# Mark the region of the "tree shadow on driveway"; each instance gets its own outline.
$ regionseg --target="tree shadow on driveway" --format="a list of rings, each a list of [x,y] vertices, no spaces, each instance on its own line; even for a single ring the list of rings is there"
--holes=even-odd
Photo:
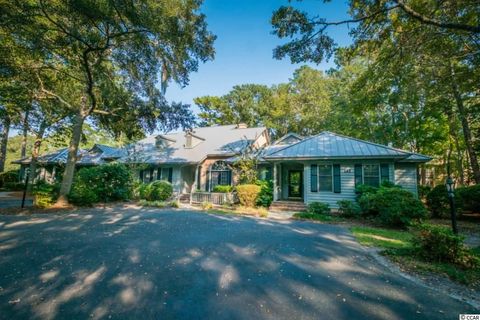
[[[0,318],[65,319],[82,318],[161,319],[253,319],[342,319],[346,318],[363,319],[457,318],[459,313],[474,313],[473,308],[439,293],[417,285],[387,270],[372,260],[363,248],[356,243],[348,231],[342,227],[298,221],[278,221],[173,210],[144,209],[117,206],[103,209],[84,209],[65,215],[0,216]]]

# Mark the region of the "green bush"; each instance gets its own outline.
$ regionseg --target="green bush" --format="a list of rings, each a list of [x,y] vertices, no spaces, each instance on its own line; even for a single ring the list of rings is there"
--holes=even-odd
[[[167,202],[161,201],[150,201],[142,199],[138,203],[140,206],[149,207],[165,208],[166,207],[169,205]]]
[[[340,215],[344,217],[357,217],[361,215],[362,211],[358,203],[353,201],[347,200],[339,200],[341,201],[337,201],[338,206],[339,206],[338,210]]]
[[[154,181],[150,183],[146,186],[145,193],[145,198],[150,201],[164,201],[172,197],[173,192],[173,188],[172,184],[167,181],[163,180],[157,180],[159,181]]]
[[[430,211],[432,217],[437,218],[446,218],[450,217],[450,210],[449,199],[447,191],[446,186],[442,184],[435,187],[427,194],[426,199],[426,204]],[[462,200],[457,189],[455,193],[455,202],[457,210],[457,214],[460,214],[462,210]]]
[[[35,206],[42,208],[46,208],[54,204],[58,197],[59,193],[60,185],[58,184],[49,184],[42,180],[41,180],[33,186],[32,192],[35,197]]]
[[[355,188],[355,192],[357,196],[357,199],[361,198],[364,194],[373,194],[377,192],[379,188],[371,186],[362,184]]]
[[[102,201],[105,202],[129,199],[131,195],[132,183],[132,177],[128,168],[122,164],[110,164],[93,167],[83,168],[78,171],[75,176],[71,191],[68,197],[70,202],[77,205],[91,205],[94,203]]]
[[[4,184],[4,188],[9,191],[20,191],[24,190],[25,186],[25,183],[21,182],[7,182]]]
[[[431,192],[432,188],[431,186],[427,185],[418,185],[418,195],[420,199],[426,199],[427,195]]]
[[[480,213],[480,184],[477,185],[462,187],[456,189],[456,200],[461,202],[462,207],[463,211],[469,211],[475,213]]]
[[[7,184],[17,183],[19,179],[19,170],[11,170],[9,171],[8,171],[0,173],[0,188],[6,187]]]
[[[308,204],[308,208],[307,209],[308,213],[312,214],[321,215],[326,215],[330,214],[330,208],[328,204],[320,202],[312,202]]]
[[[240,204],[246,207],[254,207],[256,204],[259,195],[261,191],[261,187],[257,185],[253,184],[245,184],[241,185],[237,185],[236,189],[237,194]]]
[[[381,224],[392,227],[399,227],[403,228],[411,225],[413,221],[426,217],[427,211],[420,200],[417,199],[411,192],[397,187],[392,188],[380,187],[376,193],[364,193],[358,200],[360,206],[363,214],[373,216]]]
[[[447,262],[456,264],[468,268],[472,268],[479,265],[478,259],[463,245],[464,237],[454,234],[451,229],[443,226],[421,225],[413,240],[413,242],[418,254],[423,258],[429,261],[436,262]]]
[[[213,192],[224,193],[228,193],[232,192],[233,188],[231,185],[216,185],[213,190]]]
[[[262,180],[258,180],[256,183],[261,189],[256,202],[256,205],[259,206],[268,208],[271,204],[273,201],[273,181],[269,180],[270,181]]]

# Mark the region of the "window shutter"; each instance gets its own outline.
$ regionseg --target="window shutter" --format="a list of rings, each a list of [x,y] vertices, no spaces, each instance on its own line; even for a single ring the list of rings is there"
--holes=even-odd
[[[226,172],[227,176],[227,185],[231,185],[232,184],[231,180],[232,176],[232,172],[230,171],[228,171]]]
[[[144,174],[144,170],[140,170],[139,173],[139,179],[143,184]]]
[[[168,180],[171,184],[172,183],[173,173],[173,168],[169,168],[168,171]]]
[[[317,165],[312,164],[311,167],[311,177],[310,182],[311,188],[311,192],[318,192],[318,174]]]
[[[335,193],[341,193],[341,175],[340,164],[334,164],[333,167],[333,182],[334,186],[333,188]]]
[[[362,166],[361,164],[355,164],[354,172],[355,178],[355,188],[363,183],[363,179]]]
[[[152,182],[153,180],[154,173],[154,169],[152,168],[151,167],[150,172],[149,181]]]
[[[162,177],[161,176],[162,169],[160,167],[158,168],[157,169],[157,180],[161,180]]]
[[[389,181],[389,164],[385,163],[383,164],[381,164],[381,182],[385,181]]]

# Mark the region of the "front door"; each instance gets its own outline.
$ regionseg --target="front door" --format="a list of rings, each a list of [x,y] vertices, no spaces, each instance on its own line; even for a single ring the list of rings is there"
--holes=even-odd
[[[301,198],[302,196],[302,189],[303,183],[302,179],[303,173],[301,170],[289,170],[288,175],[288,196],[292,198]]]

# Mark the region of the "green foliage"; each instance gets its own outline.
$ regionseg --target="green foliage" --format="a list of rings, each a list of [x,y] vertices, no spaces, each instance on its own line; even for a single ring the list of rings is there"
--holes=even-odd
[[[299,219],[311,220],[316,221],[326,222],[330,222],[334,223],[335,222],[339,222],[343,221],[343,218],[335,215],[327,214],[317,214],[306,212],[299,212],[294,214],[293,213],[293,217]]]
[[[249,155],[245,155],[245,157],[238,160],[233,165],[236,172],[238,176],[239,183],[244,184],[255,184],[258,178],[257,175],[257,160]]]
[[[372,186],[361,184],[356,187],[355,192],[357,196],[357,199],[360,199],[363,195],[368,193],[373,194],[377,192],[378,190],[378,188]]]
[[[233,186],[229,185],[216,185],[213,190],[213,192],[222,193],[228,193],[232,192],[233,188]]]
[[[8,170],[10,171],[1,172],[0,175],[0,188],[6,187],[4,186],[9,183],[13,183],[18,182],[19,178],[19,170]]]
[[[426,199],[426,204],[430,211],[432,217],[437,218],[446,218],[450,217],[450,208],[449,199],[446,187],[444,184],[442,184],[435,187],[427,194]],[[462,200],[458,193],[457,189],[455,193],[454,200],[455,202],[457,215],[461,214],[463,205]]]
[[[350,218],[354,217],[358,217],[361,215],[362,211],[358,203],[353,201],[347,200],[339,200],[338,202],[337,200],[339,214],[344,217],[348,217]]]
[[[11,191],[20,191],[24,190],[25,186],[25,183],[21,182],[6,182],[4,186],[5,189]]]
[[[259,195],[261,191],[261,187],[257,185],[253,184],[242,184],[244,185],[239,185],[235,187],[237,194],[238,198],[241,205],[247,207],[253,207],[256,205]]]
[[[207,201],[203,201],[201,205],[203,210],[209,210],[213,208],[213,203]]]
[[[259,206],[268,208],[271,204],[273,201],[273,182],[272,180],[266,181],[262,180],[258,180],[256,183],[261,189],[256,202],[256,205]]]
[[[427,185],[418,185],[418,195],[420,199],[426,199],[427,195],[431,192],[432,188],[431,186]]]
[[[480,184],[475,185],[462,187],[456,189],[455,192],[456,197],[456,201],[461,203],[462,210],[471,212],[476,213],[480,213]]]
[[[168,203],[164,201],[157,201],[159,200],[151,201],[143,199],[142,199],[137,203],[141,206],[145,207],[149,207],[164,208],[169,206],[169,203]]]
[[[450,228],[440,226],[426,225],[421,225],[413,241],[419,255],[423,258],[433,262],[447,262],[456,264],[468,268],[473,268],[480,265],[478,259],[463,245],[464,237],[454,234]]]
[[[312,202],[308,204],[307,212],[311,214],[320,215],[329,215],[331,210],[328,204],[320,202]]]
[[[419,200],[410,192],[397,187],[387,188],[389,187],[380,187],[376,192],[372,190],[369,192],[363,192],[361,196],[359,197],[358,202],[364,215],[373,216],[377,222],[387,226],[404,228],[412,224],[413,222],[426,217],[427,211],[420,200]]]
[[[41,180],[33,186],[32,192],[35,197],[34,205],[40,208],[46,208],[54,204],[58,197],[60,186],[59,184],[49,184]]]
[[[129,198],[131,194],[132,182],[132,177],[129,169],[124,164],[109,164],[93,167],[83,168],[79,170],[75,176],[73,186],[68,198],[72,204],[81,205],[91,205],[97,202],[106,202],[120,200],[125,200]]]
[[[164,201],[172,197],[173,193],[173,188],[172,184],[167,181],[163,180],[157,180],[159,181],[154,181],[148,184],[145,188],[145,199],[149,201]]]

